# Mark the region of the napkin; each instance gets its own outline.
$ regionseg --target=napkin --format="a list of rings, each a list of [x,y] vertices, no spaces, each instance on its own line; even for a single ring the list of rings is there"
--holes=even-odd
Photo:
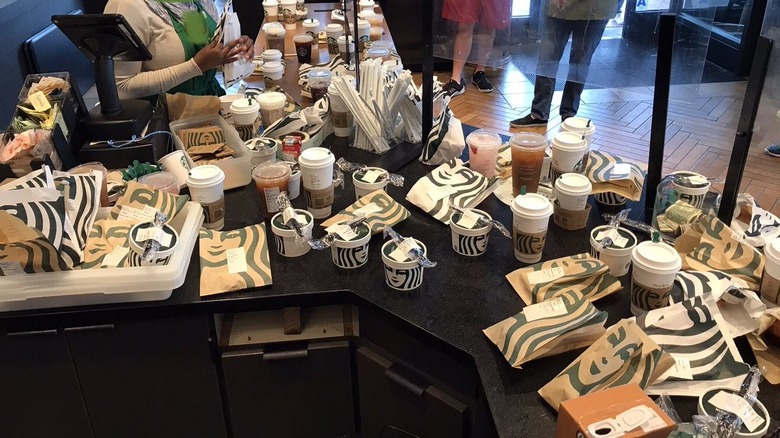
[[[600,390],[617,386],[633,383],[644,389],[653,383],[665,372],[674,365],[674,359],[667,353],[663,351],[659,345],[646,335],[634,321],[624,319],[607,329],[606,333],[581,354],[578,358],[551,381],[539,390],[539,394],[557,411],[561,402]]]
[[[619,157],[599,150],[591,150],[587,166],[584,173],[590,180],[592,184],[592,193],[595,194],[611,192],[634,201],[640,200],[646,174],[642,168]]]
[[[236,230],[228,231],[218,231],[201,229],[199,238],[201,275],[200,280],[200,295],[205,296],[257,287],[266,286],[272,284],[272,278],[265,224],[261,223]]]
[[[419,179],[407,194],[406,199],[444,224],[448,224],[453,211],[449,206],[450,202],[461,208],[473,208],[490,195],[495,188],[498,178],[487,178],[463,165],[461,159],[454,159],[447,163],[440,165],[430,173]]]
[[[527,305],[538,303],[555,298],[568,290],[574,290],[580,293],[587,300],[594,301],[620,290],[621,286],[618,279],[609,273],[609,268],[606,264],[586,253],[575,255],[538,263],[528,267],[518,269],[506,275],[507,279],[518,294]]]
[[[526,307],[523,311],[494,325],[483,330],[484,334],[496,345],[512,367],[521,368],[522,364],[537,359],[588,346],[601,337],[605,332],[604,325],[607,319],[607,313],[598,310],[578,292],[571,290],[553,300]]]
[[[176,195],[161,191],[135,181],[129,181],[124,195],[117,201],[110,214],[110,219],[131,220],[136,220],[136,222],[148,221],[152,220],[156,211],[159,211],[166,215],[167,220],[171,220],[175,215],[179,213],[189,199],[189,195]]]
[[[367,225],[371,228],[372,234],[376,234],[382,232],[386,226],[393,226],[411,216],[408,210],[394,200],[383,189],[379,189],[369,194],[362,197],[344,210],[333,216],[321,224],[324,228],[338,223],[360,217],[365,216]]]
[[[646,390],[650,393],[686,396],[697,396],[707,389],[716,386],[723,386],[738,389],[750,366],[744,363],[735,345],[726,330],[712,294],[708,294],[690,299],[665,308],[651,311],[637,318],[637,323],[647,335],[673,357],[675,365]]]
[[[748,288],[754,290],[759,290],[764,264],[763,256],[752,246],[739,240],[737,234],[712,214],[703,217],[675,241],[675,248],[682,257],[682,269],[697,271],[719,271],[745,282]]]

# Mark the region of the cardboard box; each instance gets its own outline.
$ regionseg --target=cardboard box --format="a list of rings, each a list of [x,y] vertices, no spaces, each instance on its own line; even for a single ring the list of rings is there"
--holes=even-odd
[[[560,403],[555,438],[607,438],[626,437],[665,438],[673,431],[676,425],[636,384],[620,386],[599,391]]]

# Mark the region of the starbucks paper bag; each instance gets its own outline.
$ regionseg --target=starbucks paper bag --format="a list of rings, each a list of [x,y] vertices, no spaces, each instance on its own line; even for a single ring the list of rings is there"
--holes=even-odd
[[[67,212],[73,226],[79,246],[83,249],[100,207],[100,197],[103,175],[100,171],[93,171],[83,174],[70,174],[66,172],[54,171],[53,174],[55,186],[66,197]]]
[[[166,105],[170,122],[195,117],[216,115],[219,114],[220,106],[220,101],[218,97],[214,96],[197,96],[184,93],[177,93],[173,94],[165,94]]]
[[[41,169],[31,172],[26,175],[16,179],[9,183],[0,185],[0,191],[16,190],[28,188],[55,188],[52,172],[48,166],[44,165]]]
[[[129,266],[129,254],[130,250],[129,246],[128,237],[130,229],[139,222],[132,220],[121,220],[103,219],[95,222],[87,240],[85,251],[85,259],[80,268],[85,269],[122,267]]]
[[[223,12],[220,21],[221,26],[216,31],[217,35],[225,45],[241,37],[241,27],[238,14],[232,11],[232,0],[228,0],[225,4]],[[225,88],[229,88],[250,75],[251,75],[254,69],[254,65],[251,61],[244,58],[241,58],[231,63],[223,64],[222,68]]]
[[[66,270],[67,268],[58,251],[41,232],[26,225],[23,221],[7,212],[0,210],[0,276],[30,273],[49,272]]]
[[[731,221],[731,228],[738,234],[740,239],[757,248],[762,248],[769,242],[780,236],[780,218],[760,207],[752,196],[748,194],[739,194],[737,205],[738,211],[737,216]]]
[[[434,122],[431,130],[427,137],[419,160],[425,164],[432,165],[439,165],[450,161],[461,156],[466,146],[463,130],[460,120],[456,117],[448,107],[445,107],[439,116]]]
[[[66,210],[65,199],[60,192],[55,189],[41,188],[33,188],[0,192],[0,209],[16,217],[28,226],[40,231],[52,246],[58,250],[67,267],[71,268],[81,263],[83,257],[83,253]]]
[[[604,334],[604,325],[607,319],[607,313],[599,311],[588,301],[574,291],[545,302],[525,307],[523,311],[484,330],[485,335],[496,345],[512,367],[521,368],[522,364],[536,359],[561,353],[570,350],[587,347]]]
[[[294,132],[304,132],[309,135],[309,140],[304,143],[303,148],[307,148],[320,146],[325,137],[333,133],[333,126],[330,121],[331,115],[329,109],[329,103],[327,99],[321,99],[316,102],[310,107],[302,109],[294,109],[291,113],[289,108],[291,99],[288,95],[288,103],[285,107],[285,111],[286,115],[269,126],[264,129],[262,136],[274,138],[278,139]]]
[[[200,279],[200,295],[205,296],[257,287],[266,286],[272,284],[272,279],[265,224],[260,223],[237,230],[227,231],[217,231],[201,229],[199,241],[201,274]]]
[[[734,232],[714,215],[709,215],[703,217],[675,241],[675,248],[680,254],[683,262],[682,269],[692,271],[720,271],[732,277],[744,281],[750,290],[759,290],[764,264],[763,255],[750,245],[739,240]]]
[[[651,311],[637,318],[637,323],[651,339],[657,343],[675,359],[675,366],[662,376],[647,389],[647,393],[656,394],[666,393],[670,395],[689,396],[697,396],[710,387],[723,386],[738,389],[749,369],[748,365],[744,363],[735,345],[726,330],[712,294],[708,294],[690,299],[662,309]]]
[[[756,332],[746,335],[755,356],[758,365],[765,379],[775,385],[780,384],[780,326],[780,306],[775,308],[767,309],[760,319],[760,325]]]
[[[603,389],[633,383],[644,389],[653,383],[665,372],[674,365],[674,359],[645,334],[637,324],[630,320],[623,319],[608,329],[606,333],[581,354],[578,358],[551,381],[539,390],[539,394],[557,411],[561,402]]]
[[[110,219],[121,220],[134,220],[137,222],[150,221],[154,218],[154,214],[159,211],[166,215],[167,220],[171,220],[175,215],[179,213],[189,199],[189,195],[176,195],[161,191],[135,181],[129,181],[124,195],[117,201],[110,214]]]
[[[453,211],[449,206],[450,202],[461,208],[473,208],[490,195],[495,188],[499,178],[487,178],[463,165],[462,160],[456,159],[439,166],[430,173],[418,180],[407,194],[406,199],[445,224],[448,224]]]
[[[592,183],[592,194],[605,193],[609,192],[618,194],[634,201],[640,200],[646,174],[642,168],[619,157],[599,150],[591,150],[585,173]]]
[[[587,253],[575,255],[538,263],[528,267],[516,270],[506,275],[507,279],[518,294],[527,305],[538,303],[554,298],[569,290],[574,290],[578,292],[587,300],[594,301],[622,289],[619,280],[609,273],[609,266]]]
[[[670,304],[676,304],[697,297],[711,295],[716,302],[728,335],[732,338],[754,332],[759,326],[759,320],[766,310],[766,306],[761,300],[756,292],[747,290],[747,284],[743,281],[718,271],[707,272],[687,271],[682,271],[677,274],[670,297]]]
[[[394,200],[383,190],[379,189],[363,197],[342,211],[323,222],[321,225],[326,228],[332,225],[345,221],[365,216],[367,224],[371,229],[373,235],[382,232],[386,226],[393,226],[411,216],[408,210]]]

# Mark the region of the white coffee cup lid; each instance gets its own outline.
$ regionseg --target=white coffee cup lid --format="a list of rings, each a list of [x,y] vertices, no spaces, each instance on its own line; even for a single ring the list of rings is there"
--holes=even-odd
[[[343,30],[343,26],[336,23],[331,23],[326,26],[326,30],[335,31]]]
[[[347,36],[343,35],[338,38],[338,43],[341,44],[346,44],[347,42]],[[351,36],[348,37],[350,44],[354,42],[354,38]]]
[[[307,27],[318,26],[320,25],[319,20],[312,18],[308,19],[304,19],[302,24]]]
[[[235,114],[248,114],[259,111],[260,106],[256,100],[248,98],[244,98],[233,101],[230,107],[230,111]]]
[[[286,95],[282,93],[278,92],[265,92],[257,95],[257,100],[261,108],[262,107],[273,107],[286,104]]]
[[[358,19],[358,28],[361,29],[370,28],[371,26],[369,21],[359,18]]]
[[[277,0],[263,0],[262,4],[269,6],[273,6],[278,4]]]
[[[582,117],[575,117],[566,118],[566,120],[562,123],[566,130],[584,133],[585,134],[590,134],[595,131],[595,127],[594,123],[590,120]]]
[[[203,165],[195,167],[189,171],[187,182],[187,186],[207,186],[218,183],[226,177],[222,169],[214,165]]]
[[[545,197],[536,193],[530,193],[523,195],[519,195],[513,200],[512,207],[513,211],[524,216],[532,218],[550,216],[553,212],[553,204]]]
[[[779,261],[780,261],[780,238],[776,238],[764,247],[764,251],[767,256]]]
[[[324,167],[332,165],[335,161],[335,157],[331,151],[325,148],[317,147],[304,150],[299,157],[298,161],[301,166],[312,168]]]
[[[555,183],[555,187],[557,190],[565,193],[574,195],[589,194],[592,189],[592,185],[589,179],[584,175],[576,173],[565,173],[558,178]]]
[[[554,149],[557,148],[563,150],[578,150],[587,148],[587,142],[583,140],[581,134],[570,132],[559,132],[554,137],[552,143]]]
[[[660,242],[645,241],[636,246],[632,252],[632,258],[635,262],[640,263],[645,267],[661,271],[675,271],[680,269],[682,265],[682,261],[676,250],[670,245]]]
[[[269,62],[264,64],[263,69],[264,72],[267,73],[283,71],[283,67],[281,63],[279,62]],[[269,94],[267,93],[263,93],[260,95],[265,94]]]
[[[265,57],[281,57],[282,55],[281,51],[277,49],[267,49],[262,52],[262,56]]]
[[[242,98],[245,97],[243,94],[228,94],[220,96],[219,97],[220,101],[224,103],[232,102]]]

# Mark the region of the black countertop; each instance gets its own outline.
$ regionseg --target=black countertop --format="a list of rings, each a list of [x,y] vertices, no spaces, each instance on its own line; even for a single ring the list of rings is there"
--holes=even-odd
[[[411,292],[398,292],[385,285],[380,249],[383,240],[381,235],[372,236],[367,264],[351,272],[337,270],[331,262],[330,251],[311,251],[302,257],[289,259],[279,256],[270,244],[273,285],[266,288],[240,291],[204,298],[199,298],[199,266],[197,245],[184,285],[165,301],[106,305],[0,313],[0,328],[29,327],[122,317],[143,317],[198,312],[242,311],[292,305],[312,305],[347,301],[368,303],[379,307],[473,357],[498,431],[501,436],[553,436],[557,415],[536,392],[582,352],[574,351],[528,363],[520,370],[511,368],[498,350],[482,333],[482,329],[521,311],[524,304],[505,278],[506,274],[525,265],[514,258],[510,240],[493,231],[487,253],[477,258],[459,256],[451,248],[450,229],[405,200],[406,193],[418,179],[432,169],[415,160],[403,168],[402,173],[406,178],[404,187],[388,187],[387,192],[411,212],[411,217],[393,228],[403,235],[416,237],[427,245],[429,258],[438,262],[438,266],[425,271],[423,287]],[[239,228],[260,222],[259,197],[251,185],[227,192],[225,230]],[[561,230],[551,221],[543,256],[545,260],[589,251],[587,230],[573,232]],[[595,303],[596,307],[609,313],[608,326],[631,315],[626,291],[620,291]],[[511,210],[493,195],[478,206],[511,227]],[[780,413],[780,390],[763,382],[761,398],[770,413]],[[334,213],[355,201],[351,180],[348,174],[346,188],[337,190]],[[687,420],[695,413],[696,399],[677,397],[674,401],[683,419]],[[595,206],[591,214],[589,228],[603,223]],[[741,348],[745,361],[755,363],[749,349]],[[325,233],[318,224],[313,232],[316,237]],[[303,207],[302,197],[292,202],[297,207]]]

